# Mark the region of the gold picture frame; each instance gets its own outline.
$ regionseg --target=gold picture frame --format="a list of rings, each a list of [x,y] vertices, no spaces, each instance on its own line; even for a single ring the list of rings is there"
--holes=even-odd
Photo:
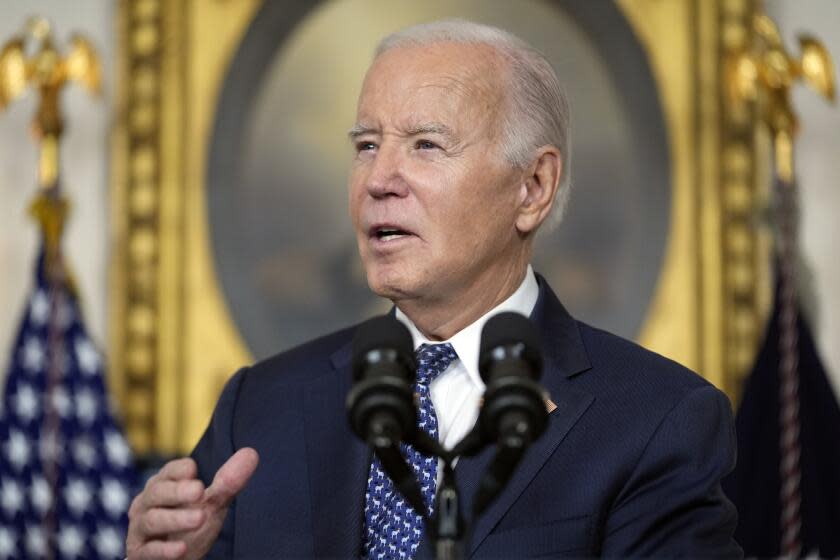
[[[120,40],[118,110],[113,142],[112,190],[113,244],[110,310],[110,370],[131,441],[138,454],[189,452],[204,429],[223,384],[234,371],[252,359],[229,314],[213,266],[205,189],[209,139],[218,98],[228,66],[262,2],[255,0],[122,0],[118,11]],[[751,42],[750,18],[757,7],[754,0],[615,0],[647,54],[658,89],[667,130],[671,164],[672,208],[664,265],[638,341],[699,372],[736,399],[741,376],[753,359],[770,299],[767,259],[769,239],[754,226],[754,210],[764,195],[766,148],[757,136],[754,115],[727,107],[722,93],[726,54]]]

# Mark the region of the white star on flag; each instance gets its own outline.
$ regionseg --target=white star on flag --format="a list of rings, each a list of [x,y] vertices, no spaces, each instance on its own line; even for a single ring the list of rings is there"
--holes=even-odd
[[[75,347],[76,356],[80,369],[84,374],[93,375],[97,372],[100,364],[99,354],[90,340],[84,337],[77,337]]]
[[[0,558],[5,559],[14,557],[16,550],[15,539],[15,534],[11,529],[1,526],[0,527]]]
[[[20,432],[19,430],[11,429],[9,433],[9,438],[5,445],[6,456],[9,462],[19,471],[28,464],[30,456],[30,444],[24,433]]]
[[[118,517],[129,508],[129,497],[128,492],[124,485],[118,481],[113,479],[106,479],[103,484],[100,494],[100,498],[104,509],[113,517]]]
[[[42,326],[46,324],[49,317],[50,306],[48,296],[41,290],[37,290],[32,297],[30,305],[30,320],[37,326]]]
[[[22,383],[18,386],[16,394],[12,397],[14,412],[27,423],[32,422],[38,416],[39,408],[39,399],[35,392],[29,384]]]
[[[72,403],[66,389],[62,386],[58,386],[53,389],[51,397],[52,407],[55,412],[57,412],[60,417],[67,418],[71,411]]]
[[[76,414],[81,423],[85,425],[90,425],[96,420],[98,405],[96,395],[90,388],[82,388],[75,393],[75,400]]]
[[[43,516],[49,509],[52,504],[52,492],[49,485],[45,479],[41,476],[35,476],[33,477],[30,489],[30,496],[31,502],[39,514]]]
[[[109,463],[118,467],[125,467],[131,462],[131,451],[122,435],[117,432],[112,430],[105,433],[105,449]]]
[[[64,497],[71,512],[80,517],[90,508],[92,495],[87,483],[83,480],[78,478],[71,478],[64,490]]]
[[[71,558],[80,557],[85,543],[84,534],[77,526],[69,524],[63,524],[58,535],[58,547],[63,557]]]
[[[18,483],[10,479],[3,478],[0,488],[0,505],[11,517],[22,509],[24,501],[24,495]]]
[[[77,463],[85,469],[92,469],[96,464],[98,459],[96,450],[90,437],[84,435],[75,438],[72,444],[72,450],[73,456]]]
[[[98,553],[103,557],[114,557],[119,555],[122,550],[124,536],[113,527],[101,525],[94,538],[94,542]]]
[[[37,525],[29,525],[26,530],[25,541],[25,546],[30,558],[41,558],[46,556],[47,550],[47,542],[42,528]]]
[[[42,344],[38,338],[34,336],[30,336],[26,340],[22,349],[22,364],[24,369],[31,374],[37,373],[43,370],[45,366],[46,355]]]

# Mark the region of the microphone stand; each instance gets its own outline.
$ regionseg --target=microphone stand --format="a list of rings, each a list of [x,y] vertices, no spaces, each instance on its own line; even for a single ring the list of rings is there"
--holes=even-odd
[[[425,455],[437,457],[442,460],[442,477],[435,499],[434,513],[430,520],[413,472],[403,457],[398,440],[386,422],[366,441],[380,459],[383,469],[394,482],[395,487],[415,510],[421,513],[434,548],[435,558],[442,560],[460,560],[466,557],[466,537],[474,522],[503,490],[531,442],[531,437],[523,437],[523,433],[509,432],[495,442],[481,431],[481,418],[474,428],[451,450],[444,449],[440,443],[421,430],[408,435],[404,440]],[[460,494],[457,486],[454,465],[456,457],[478,455],[489,443],[497,443],[498,450],[481,480],[474,500],[470,524],[465,522]]]
[[[482,436],[478,425],[470,432],[452,449],[448,451],[442,448],[435,440],[434,445],[437,449],[437,455],[443,462],[443,473],[440,486],[436,495],[434,514],[431,524],[427,525],[434,547],[435,557],[440,560],[460,560],[466,557],[466,536],[469,528],[463,517],[463,509],[459,490],[457,486],[454,465],[455,459],[460,456],[473,456],[479,453],[487,443]]]
[[[464,538],[466,526],[462,511],[460,495],[456,482],[454,463],[456,457],[462,454],[476,455],[484,446],[477,430],[472,431],[454,448],[450,451],[445,450],[438,441],[418,429],[408,441],[421,453],[437,457],[442,460],[443,466],[441,482],[437,490],[435,498],[434,513],[431,519],[423,515],[427,530],[432,540],[436,559],[442,560],[460,560],[465,558],[465,549]]]
[[[466,557],[465,537],[475,520],[486,511],[489,506],[504,489],[534,438],[528,429],[527,419],[513,414],[502,429],[502,433],[496,442],[497,451],[481,480],[473,502],[472,513],[469,526],[464,522],[460,496],[456,483],[453,464],[456,457],[476,455],[494,440],[483,429],[481,416],[476,425],[453,449],[445,451],[436,440],[426,447],[431,439],[422,434],[424,441],[418,448],[427,454],[435,454],[443,460],[443,474],[436,498],[433,525],[428,525],[435,547],[435,557],[441,560],[460,560]]]
[[[461,512],[460,495],[455,480],[455,475],[451,457],[445,457],[443,465],[443,477],[436,498],[434,525],[431,529],[435,545],[435,557],[440,560],[459,560],[465,557],[464,535],[465,523]]]

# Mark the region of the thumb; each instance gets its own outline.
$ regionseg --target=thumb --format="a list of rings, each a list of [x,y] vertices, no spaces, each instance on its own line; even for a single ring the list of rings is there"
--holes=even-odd
[[[205,501],[222,509],[227,507],[235,497],[244,487],[255,471],[259,461],[259,456],[253,448],[242,448],[227,460],[218,470],[211,484],[205,492]]]

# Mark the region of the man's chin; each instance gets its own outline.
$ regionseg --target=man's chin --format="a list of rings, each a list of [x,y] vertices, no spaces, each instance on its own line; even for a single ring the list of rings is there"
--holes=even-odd
[[[369,280],[368,284],[371,291],[378,296],[392,301],[396,301],[404,297],[405,291],[392,284],[372,283]]]
[[[378,296],[395,302],[410,296],[412,292],[410,280],[400,275],[377,272],[377,273],[368,273],[367,278],[369,289]]]

